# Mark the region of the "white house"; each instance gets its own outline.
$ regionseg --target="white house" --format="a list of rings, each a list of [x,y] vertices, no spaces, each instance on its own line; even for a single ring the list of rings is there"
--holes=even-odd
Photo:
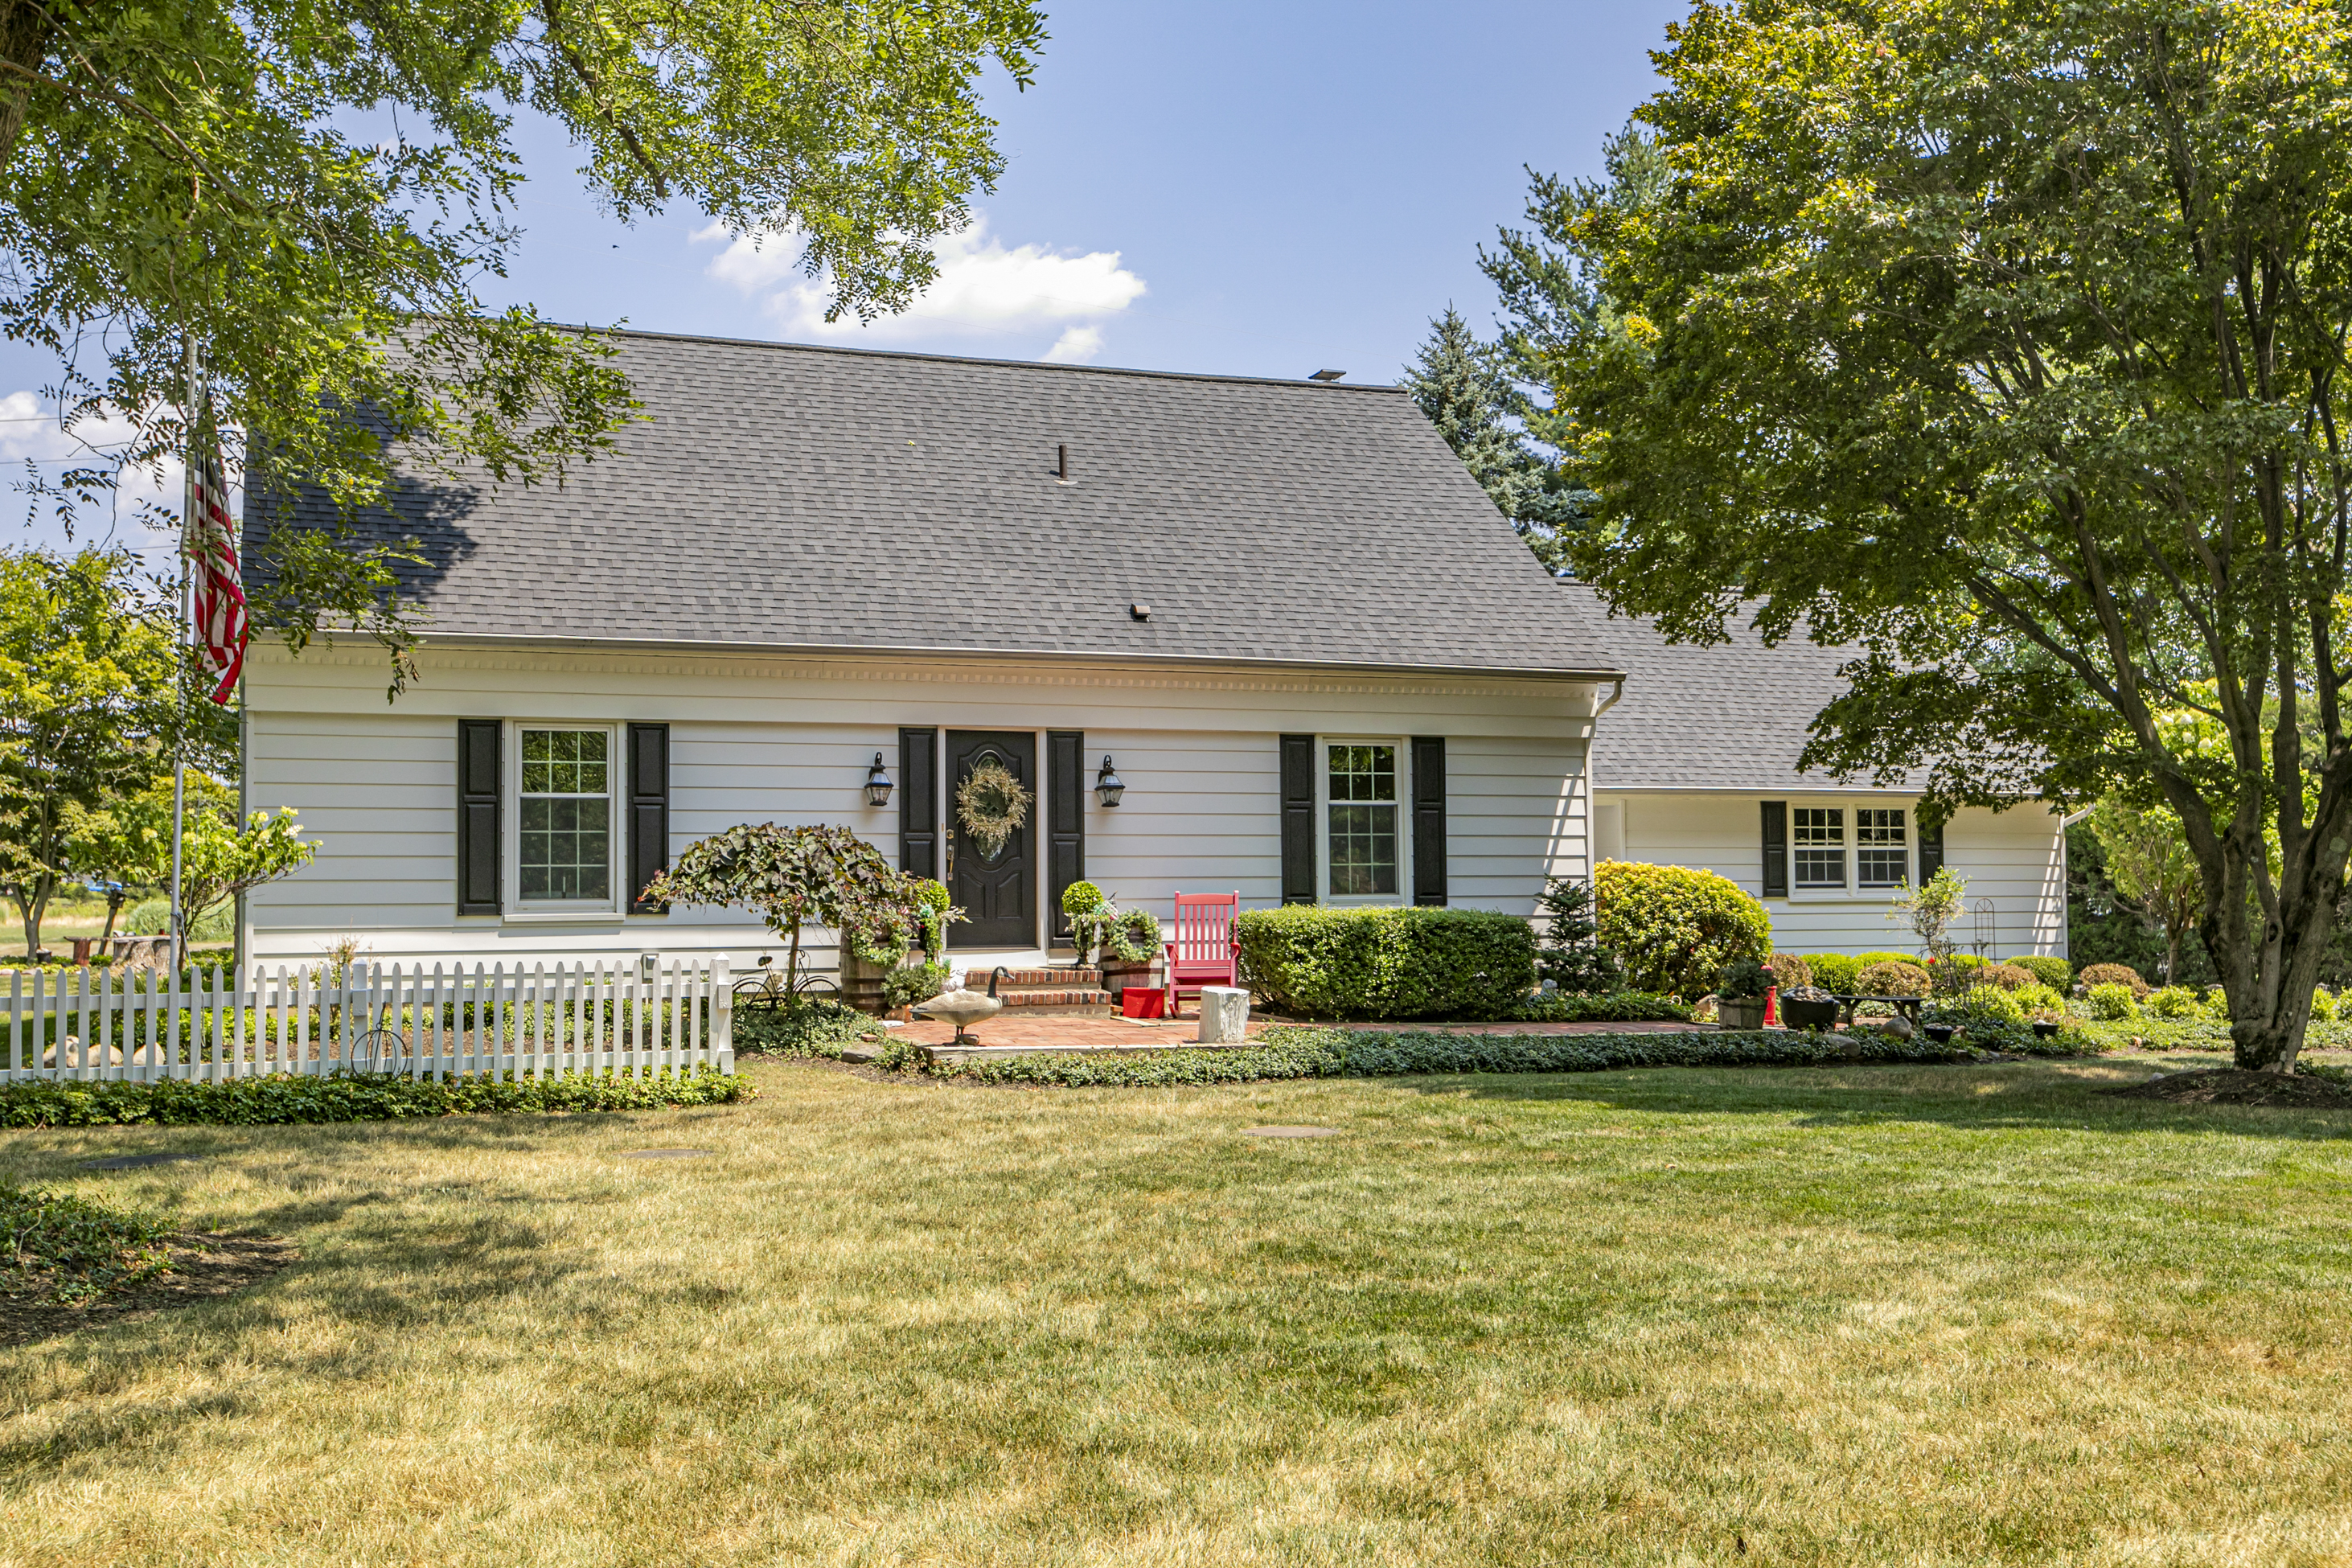
[[[1590,872],[1592,758],[1598,758],[1600,854],[1714,867],[1767,899],[1783,946],[1813,951],[1892,945],[1885,885],[1922,853],[1906,795],[1837,789],[1795,774],[1804,724],[1834,689],[1833,658],[1806,647],[1674,648],[1548,576],[1400,390],[615,333],[646,418],[560,490],[407,478],[377,534],[418,537],[431,563],[406,584],[432,618],[416,681],[388,703],[384,658],[371,644],[252,650],[245,681],[247,805],[294,806],[324,849],[311,867],[246,901],[247,952],[265,962],[306,958],[347,937],[382,956],[520,960],[730,952],[740,966],[774,942],[739,910],[640,909],[633,896],[684,844],[741,822],[850,824],[904,868],[944,879],[971,920],[953,932],[958,954],[1020,965],[1053,956],[1061,889],[1082,876],[1164,916],[1175,891],[1239,891],[1245,904],[1420,902],[1531,912],[1547,879]],[[1942,853],[1994,907],[2003,950],[2063,947],[2055,831],[2040,811],[1961,815],[1943,832]],[[1036,793],[1029,821],[992,855],[973,845],[951,806],[958,782],[992,759]],[[307,505],[284,517],[257,499],[247,532],[327,521]]]
[[[562,490],[406,479],[380,534],[419,536],[433,564],[408,584],[433,619],[416,682],[388,703],[383,657],[371,645],[254,649],[246,676],[247,805],[294,807],[324,848],[312,867],[247,900],[248,952],[264,961],[306,957],[347,936],[383,956],[546,957],[728,951],[740,965],[773,939],[738,910],[642,911],[632,896],[685,843],[740,822],[850,824],[905,868],[944,878],[972,919],[953,933],[958,952],[1016,964],[1051,956],[1061,889],[1082,875],[1164,916],[1173,892],[1239,890],[1246,905],[1412,901],[1528,911],[1547,878],[1588,871],[1585,760],[1595,712],[1620,670],[1405,395],[1391,388],[1148,373],[624,333],[615,340],[647,418]],[[1030,820],[992,856],[973,846],[950,807],[959,779],[995,759],[1038,795]],[[253,503],[247,530],[320,523]],[[1107,768],[1125,784],[1116,806],[1097,791]]]
[[[1590,632],[1628,673],[1622,700],[1607,706],[1589,761],[1596,858],[1709,868],[1762,899],[1772,919],[1776,947],[1793,952],[1912,951],[1916,940],[1889,909],[1898,888],[1947,865],[1966,880],[1968,912],[1951,933],[1959,944],[2000,958],[2018,953],[2065,954],[2064,841],[2056,813],[2042,803],[2023,803],[2000,812],[1964,807],[1940,826],[1924,828],[1916,814],[1919,792],[1837,782],[1797,768],[1813,717],[1845,687],[1836,670],[1853,653],[1793,640],[1769,648],[1751,626],[1733,622],[1727,645],[1670,645],[1645,621],[1610,616],[1588,588],[1563,584]]]

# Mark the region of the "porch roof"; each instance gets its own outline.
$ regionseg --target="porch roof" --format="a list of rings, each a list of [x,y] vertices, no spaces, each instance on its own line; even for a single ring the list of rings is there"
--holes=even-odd
[[[1610,676],[1622,665],[1561,602],[1558,589],[1408,397],[1394,388],[1154,373],[616,331],[612,338],[646,416],[559,490],[402,473],[394,507],[359,521],[364,537],[420,539],[430,563],[406,583],[439,635],[896,652],[1056,654],[1377,668]],[[247,534],[331,521],[316,497],[283,513],[259,497],[247,502]]]

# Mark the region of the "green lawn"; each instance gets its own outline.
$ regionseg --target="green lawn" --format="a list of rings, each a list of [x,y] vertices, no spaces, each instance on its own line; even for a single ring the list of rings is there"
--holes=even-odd
[[[0,1352],[0,1564],[1540,1563],[2339,1563],[2352,1559],[2352,1115],[2116,1102],[2089,1090],[2193,1060],[1298,1082],[1197,1090],[1021,1091],[873,1083],[807,1066],[757,1066],[758,1102],[681,1112],[312,1128],[5,1134],[0,1169],[83,1193],[183,1202],[193,1219],[294,1236],[307,1261],[246,1297]],[[77,1159],[158,1149],[210,1149],[210,1163],[89,1175]],[[1341,1137],[1282,1143],[1238,1136],[1259,1123],[1322,1123]],[[625,1162],[619,1151],[688,1144],[719,1152],[704,1161]]]

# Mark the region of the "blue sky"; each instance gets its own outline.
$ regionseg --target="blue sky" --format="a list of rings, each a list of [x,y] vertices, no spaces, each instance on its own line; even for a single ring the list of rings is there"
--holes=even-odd
[[[1009,164],[996,192],[979,200],[980,225],[943,252],[943,281],[907,316],[866,328],[824,329],[789,256],[729,246],[698,212],[677,209],[626,227],[600,215],[572,173],[578,158],[543,122],[519,128],[531,181],[519,214],[526,234],[506,280],[488,279],[486,304],[528,299],[554,319],[716,335],[852,343],[1015,358],[1057,357],[1147,368],[1294,376],[1332,367],[1358,381],[1391,381],[1449,300],[1486,329],[1495,308],[1475,250],[1524,208],[1527,166],[1570,174],[1598,173],[1600,143],[1654,87],[1650,58],[1682,0],[1425,5],[1306,0],[1049,0],[1051,41],[1026,93],[998,79],[988,95]],[[37,393],[55,369],[18,345],[0,345],[0,461],[63,455]]]

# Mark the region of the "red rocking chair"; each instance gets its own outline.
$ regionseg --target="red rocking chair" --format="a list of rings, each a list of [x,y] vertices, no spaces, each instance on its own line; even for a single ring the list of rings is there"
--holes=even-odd
[[[1175,894],[1173,940],[1166,942],[1166,975],[1167,1016],[1177,1016],[1181,994],[1198,996],[1204,985],[1238,986],[1238,945],[1233,935],[1233,922],[1239,908],[1238,891],[1227,894]]]

